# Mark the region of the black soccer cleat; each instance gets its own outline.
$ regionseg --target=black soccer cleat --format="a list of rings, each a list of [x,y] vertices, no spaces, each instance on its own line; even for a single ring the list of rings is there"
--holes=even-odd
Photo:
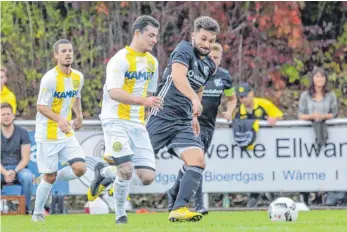
[[[94,179],[91,184],[89,189],[88,190],[88,200],[92,201],[96,199],[101,192],[102,192],[104,188],[102,189],[99,188],[101,183],[105,180],[105,176],[104,178],[101,174],[101,170],[108,165],[102,162],[100,162],[96,164],[95,169],[95,175]]]
[[[123,216],[121,217],[116,220],[116,224],[127,224],[128,223],[128,219],[127,216]]]

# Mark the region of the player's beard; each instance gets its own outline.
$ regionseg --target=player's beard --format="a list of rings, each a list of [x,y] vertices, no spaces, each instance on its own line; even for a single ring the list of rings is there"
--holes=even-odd
[[[204,53],[203,51],[198,48],[195,41],[193,41],[194,52],[198,55],[201,56],[208,56],[211,51],[210,49],[209,51]]]
[[[64,65],[62,66],[69,68],[67,67],[71,67],[71,63],[69,64],[70,63],[66,63],[61,65]]]

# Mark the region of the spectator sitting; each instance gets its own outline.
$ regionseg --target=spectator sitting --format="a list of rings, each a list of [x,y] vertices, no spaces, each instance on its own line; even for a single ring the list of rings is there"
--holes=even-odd
[[[1,185],[6,184],[10,184],[19,183],[22,187],[22,195],[24,195],[26,199],[26,209],[27,213],[29,212],[31,200],[33,181],[32,172],[25,167],[28,165],[30,158],[30,141],[28,132],[23,128],[13,124],[15,117],[11,105],[8,103],[2,103],[1,106],[1,166],[0,164],[1,172]]]
[[[7,85],[6,87],[7,77],[7,70],[6,68],[2,66],[1,69],[1,93],[0,104],[5,102],[9,103],[12,107],[14,115],[16,115],[17,104],[16,101],[16,97],[12,91],[8,89]]]
[[[254,92],[251,86],[247,83],[243,83],[236,89],[237,95],[241,104],[239,108],[235,112],[234,119],[246,120],[255,119],[263,120],[267,120],[270,126],[276,125],[277,120],[282,120],[283,114],[273,103],[268,100],[264,98],[258,98],[254,97]],[[248,200],[247,207],[254,207],[258,204],[260,194],[258,193],[251,193]],[[266,196],[271,202],[271,195],[273,199],[273,194],[266,194]]]

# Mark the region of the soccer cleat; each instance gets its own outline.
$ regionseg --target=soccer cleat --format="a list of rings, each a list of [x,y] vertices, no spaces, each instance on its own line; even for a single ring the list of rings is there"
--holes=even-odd
[[[121,217],[116,220],[116,224],[127,224],[128,223],[128,219],[127,216],[123,216]]]
[[[167,191],[168,203],[168,211],[171,212],[173,208],[176,198],[176,195],[171,194],[170,190]]]
[[[172,222],[196,222],[201,220],[203,216],[201,213],[195,212],[191,212],[187,207],[183,207],[175,210],[172,210],[169,215],[169,221]]]
[[[113,196],[114,189],[113,185],[108,191],[108,195],[111,196]],[[112,180],[113,180],[113,179],[112,178]]]
[[[90,201],[94,201],[108,186],[113,183],[113,178],[103,178],[105,179],[101,182],[95,195],[92,194],[91,186],[88,190],[88,200]],[[108,191],[110,192],[110,190],[114,188],[112,188]],[[112,194],[113,193],[113,190],[112,190]],[[114,194],[110,195],[112,196]]]
[[[45,219],[43,215],[44,214],[33,214],[31,220],[34,222],[41,222],[45,221]]]
[[[100,184],[106,179],[106,178],[101,175],[101,171],[105,166],[106,168],[107,164],[100,162],[96,164],[95,169],[95,177],[90,186],[88,189],[88,191],[87,196],[89,201],[93,201],[97,198],[100,193],[104,191],[106,187],[103,185]]]
[[[202,206],[198,206],[196,209],[196,212],[200,213],[205,216],[208,215],[208,210],[206,209]]]

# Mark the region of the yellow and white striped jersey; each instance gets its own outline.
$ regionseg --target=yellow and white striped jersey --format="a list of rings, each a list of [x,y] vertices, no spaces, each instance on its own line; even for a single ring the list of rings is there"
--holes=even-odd
[[[39,96],[38,97],[37,105],[46,105],[55,113],[68,120],[71,121],[72,117],[72,108],[76,98],[81,98],[81,90],[84,82],[84,78],[82,73],[76,70],[72,69],[71,73],[67,75],[60,70],[58,66],[57,66],[46,73],[41,80]],[[63,133],[58,127],[58,123],[46,117],[39,112],[37,112],[36,119],[36,127],[35,138],[36,142],[63,142],[69,139],[74,133],[73,129],[69,134]]]
[[[106,76],[106,82],[103,89],[103,95],[102,110],[100,116],[101,122],[106,122],[107,120],[120,119],[144,124],[145,109],[144,106],[123,104],[110,98],[108,91],[115,88],[120,88],[132,95],[146,97],[148,92],[155,92],[157,87],[158,73],[158,62],[156,58],[148,52],[144,53],[140,53],[135,51],[128,46],[127,46],[116,53],[110,60],[107,65]]]

